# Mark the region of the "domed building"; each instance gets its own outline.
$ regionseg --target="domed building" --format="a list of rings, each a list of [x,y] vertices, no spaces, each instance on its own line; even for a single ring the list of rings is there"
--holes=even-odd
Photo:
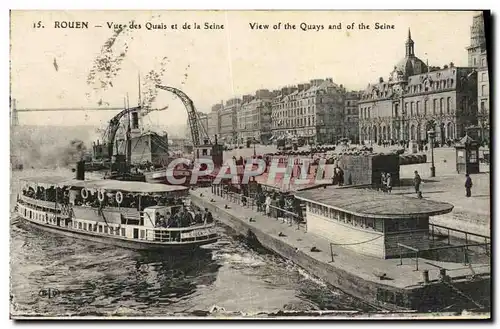
[[[465,127],[476,123],[477,101],[477,75],[472,67],[455,67],[453,63],[440,67],[430,67],[415,55],[415,44],[411,36],[412,31],[408,30],[408,35],[405,45],[405,57],[394,66],[386,82],[381,76],[378,83],[369,84],[363,93],[359,102],[359,128],[360,140],[370,144],[375,143],[393,142],[394,143],[414,141],[421,144],[427,142],[427,131],[434,127],[436,134],[436,141],[444,145],[448,140],[456,140],[465,134]]]

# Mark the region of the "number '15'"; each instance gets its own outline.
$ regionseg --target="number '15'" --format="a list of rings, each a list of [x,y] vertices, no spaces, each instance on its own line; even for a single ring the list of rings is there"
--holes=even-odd
[[[34,22],[33,25],[34,28],[41,28],[42,26],[42,22],[40,21],[36,22]]]

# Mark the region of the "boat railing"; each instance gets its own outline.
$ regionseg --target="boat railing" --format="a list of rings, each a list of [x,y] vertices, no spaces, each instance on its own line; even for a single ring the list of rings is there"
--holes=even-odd
[[[450,239],[451,233],[459,233],[454,235],[459,238],[462,234],[466,244],[472,240],[477,242],[480,241],[484,241],[485,244],[491,242],[491,238],[489,236],[483,235],[477,233],[466,231],[437,224],[429,223],[429,239],[435,240],[437,236],[438,237],[446,236],[447,244],[450,245]]]
[[[45,208],[62,210],[63,206],[63,205],[54,201],[48,201],[36,199],[23,195],[19,195],[19,199],[23,202],[36,206]]]
[[[483,247],[487,250],[491,247],[491,243],[469,243],[457,245],[452,245],[440,246],[422,249],[400,243],[396,243],[399,249],[400,261],[399,265],[403,265],[403,261],[404,255],[415,255],[408,257],[415,262],[415,271],[419,271],[419,258],[421,258],[422,252],[427,252],[444,250],[457,249],[461,249],[463,256],[463,265],[470,265],[471,263],[469,260],[469,248],[474,247]],[[489,252],[485,253],[489,256]]]
[[[209,224],[205,225],[202,225],[177,228],[145,228],[146,240],[162,242],[189,242],[207,240],[214,237],[217,233],[215,229],[215,224]]]

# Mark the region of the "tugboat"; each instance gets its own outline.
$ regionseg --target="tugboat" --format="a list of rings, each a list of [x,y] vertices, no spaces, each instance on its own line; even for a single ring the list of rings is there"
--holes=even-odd
[[[24,181],[24,186],[17,200],[17,214],[22,220],[43,230],[68,236],[134,249],[172,249],[189,252],[201,246],[215,242],[219,239],[215,224],[209,214],[194,214],[189,210],[188,187],[106,179],[92,180],[84,180],[84,164],[80,161],[77,172],[77,179],[69,179],[65,177],[46,177],[30,178]]]

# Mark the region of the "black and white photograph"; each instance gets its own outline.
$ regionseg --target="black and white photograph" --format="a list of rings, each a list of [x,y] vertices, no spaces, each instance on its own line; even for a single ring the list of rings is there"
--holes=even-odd
[[[288,320],[403,319],[491,319],[492,291],[490,173],[492,132],[490,91],[492,35],[490,10],[357,10],[10,10],[10,88],[9,311],[11,320],[157,320],[284,319]]]

